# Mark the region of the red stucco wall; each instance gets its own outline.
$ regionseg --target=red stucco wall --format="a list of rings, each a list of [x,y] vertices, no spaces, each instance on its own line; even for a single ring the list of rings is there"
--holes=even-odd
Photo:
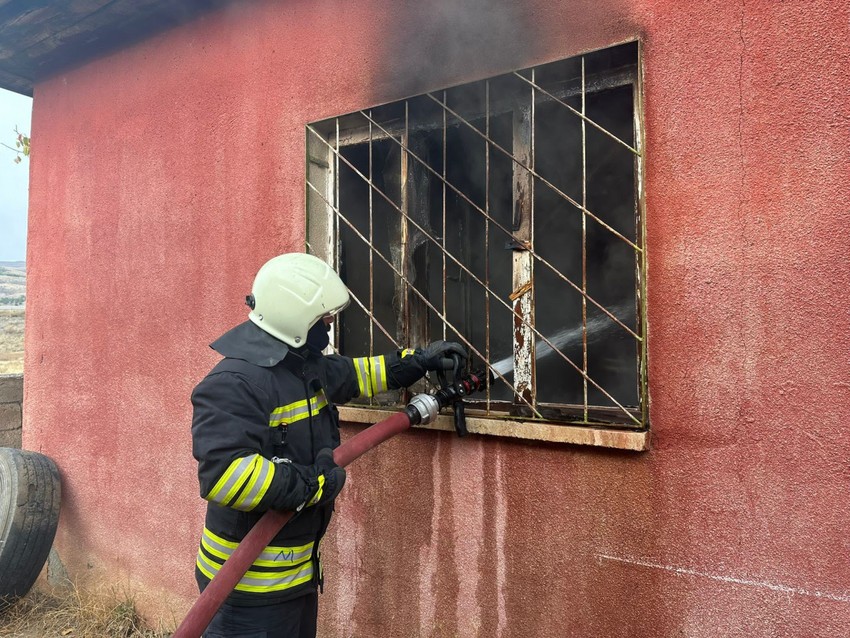
[[[847,416],[850,412],[849,228],[850,224],[850,11],[845,0],[725,1],[512,1],[295,0],[241,4],[37,85],[34,100],[24,444],[54,456],[62,470],[66,493],[57,548],[72,574],[133,587],[148,610],[180,616],[195,595],[191,569],[204,506],[198,497],[189,440],[190,390],[216,359],[205,344],[244,316],[241,301],[257,267],[269,256],[303,246],[305,123],[329,116],[638,37],[644,42],[649,342],[652,450],[644,454],[416,432],[401,436],[353,467],[327,547],[329,585],[322,599],[322,636],[535,636],[850,636],[850,591]]]

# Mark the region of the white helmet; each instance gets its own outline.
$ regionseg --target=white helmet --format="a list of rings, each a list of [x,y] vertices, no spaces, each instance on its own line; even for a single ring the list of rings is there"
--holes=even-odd
[[[309,329],[322,317],[338,313],[348,305],[350,299],[348,290],[334,270],[318,257],[303,253],[288,253],[272,258],[261,267],[256,275],[248,302],[251,308],[249,319],[261,329],[292,347],[299,348],[305,345]]]

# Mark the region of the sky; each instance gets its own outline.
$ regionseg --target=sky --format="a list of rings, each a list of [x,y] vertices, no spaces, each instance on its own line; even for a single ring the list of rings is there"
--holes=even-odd
[[[0,261],[25,261],[26,243],[29,159],[25,158],[19,165],[13,162],[16,153],[0,145]],[[16,138],[15,128],[29,136],[30,131],[32,99],[0,88],[0,143],[14,147]]]

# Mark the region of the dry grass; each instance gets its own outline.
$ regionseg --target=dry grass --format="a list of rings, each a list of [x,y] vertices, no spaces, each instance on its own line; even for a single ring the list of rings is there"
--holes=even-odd
[[[23,373],[24,342],[24,332],[25,312],[24,308],[0,308],[0,374]]]
[[[113,590],[106,592],[88,592],[74,588],[50,589],[43,586],[36,589],[7,609],[0,612],[0,636],[13,638],[46,638],[50,637],[83,638],[165,638],[171,633],[147,628],[136,610],[132,596],[123,595]]]

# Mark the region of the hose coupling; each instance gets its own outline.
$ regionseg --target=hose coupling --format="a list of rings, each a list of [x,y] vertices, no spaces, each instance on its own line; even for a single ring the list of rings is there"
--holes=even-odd
[[[407,407],[408,414],[414,411],[420,416],[413,424],[420,424],[425,425],[434,421],[439,413],[440,406],[436,398],[429,394],[416,394],[410,401]]]

